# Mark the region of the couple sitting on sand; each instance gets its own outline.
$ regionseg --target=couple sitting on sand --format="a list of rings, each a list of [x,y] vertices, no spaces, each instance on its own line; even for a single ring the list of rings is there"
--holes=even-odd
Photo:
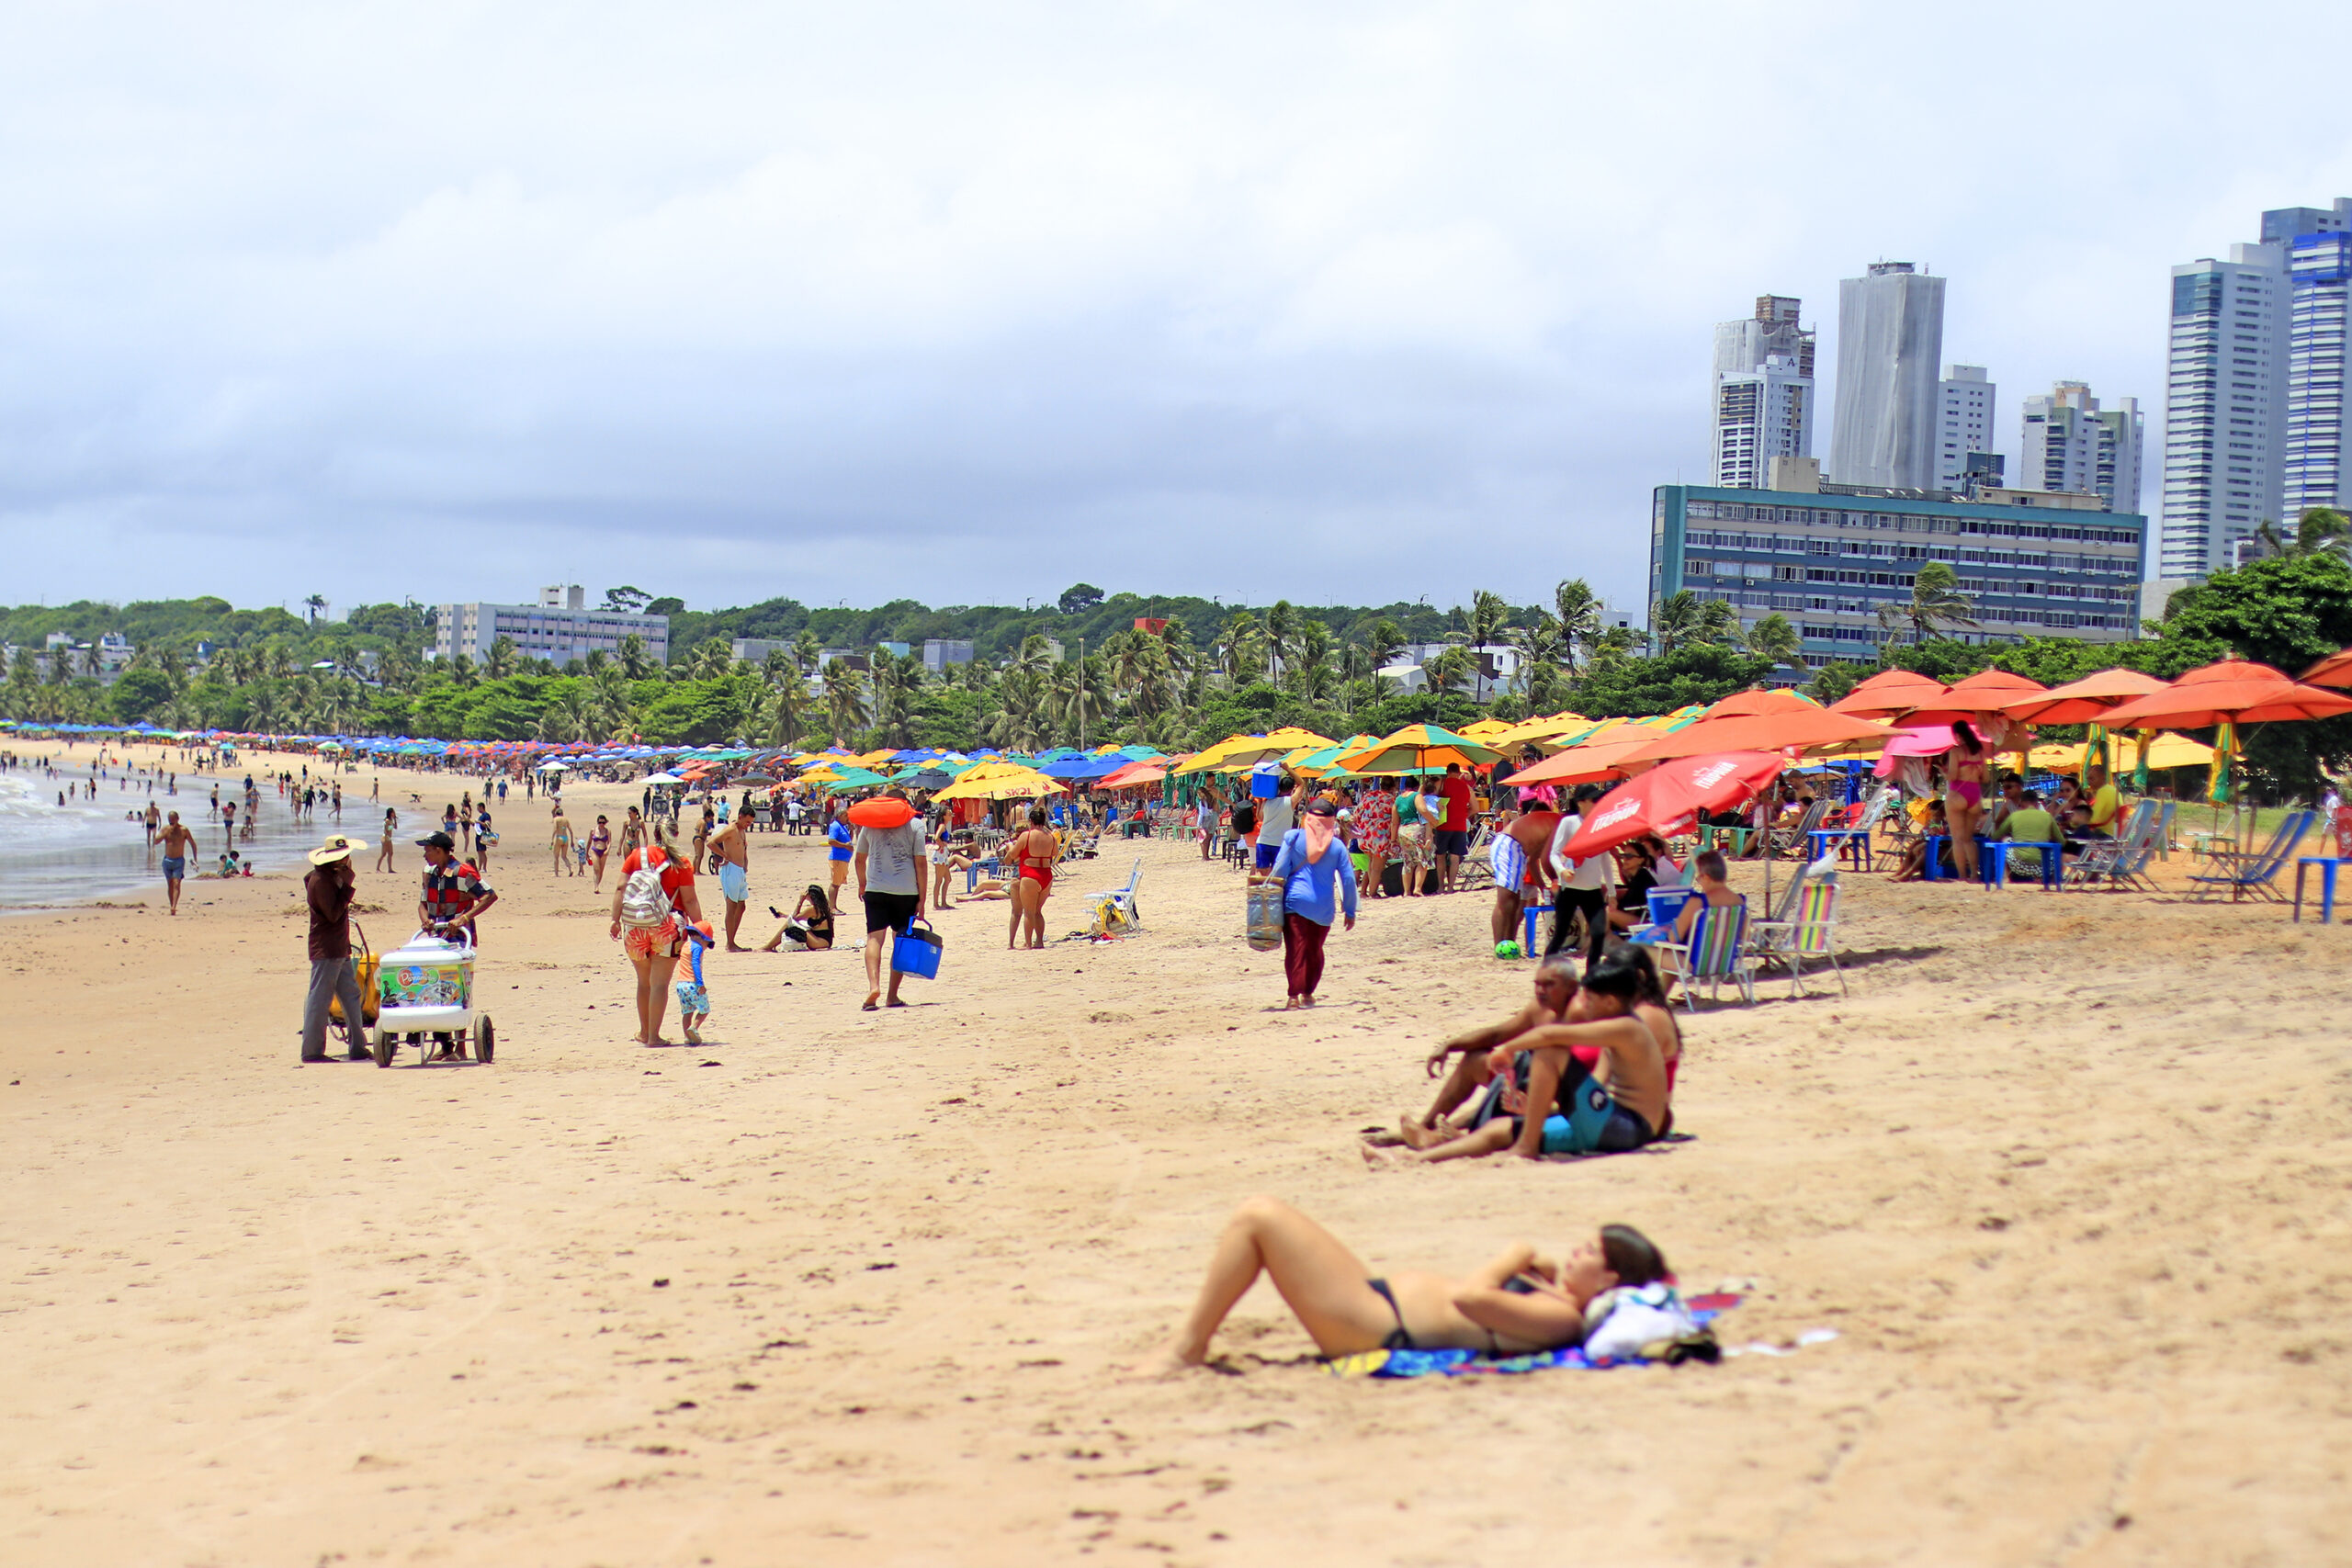
[[[1554,1154],[1624,1152],[1651,1143],[1671,1129],[1670,1096],[1682,1043],[1651,955],[1645,948],[1621,944],[1611,947],[1578,982],[1572,955],[1555,953],[1538,967],[1531,1003],[1502,1021],[1466,1032],[1442,1044],[1426,1061],[1430,1076],[1440,1076],[1449,1056],[1458,1058],[1428,1112],[1404,1120],[1396,1138],[1364,1145],[1367,1162],[1440,1161],[1510,1152],[1528,1160]]]

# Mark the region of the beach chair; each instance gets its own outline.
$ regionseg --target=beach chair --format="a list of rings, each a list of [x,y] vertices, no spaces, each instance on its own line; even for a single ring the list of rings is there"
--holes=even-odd
[[[1140,922],[1136,905],[1136,895],[1144,863],[1143,856],[1137,855],[1134,861],[1129,877],[1124,887],[1090,893],[1085,900],[1089,908],[1092,908],[1108,903],[1129,926],[1139,926]]]
[[[1809,852],[1809,835],[1820,827],[1831,807],[1831,802],[1825,796],[1817,797],[1806,808],[1796,824],[1787,829],[1771,830],[1767,842],[1766,853],[1774,857],[1790,849]]]
[[[1789,962],[1792,983],[1791,998],[1805,994],[1802,977],[1802,961],[1806,957],[1826,958],[1840,984],[1841,995],[1850,995],[1836,953],[1836,914],[1840,891],[1838,873],[1833,866],[1804,881],[1781,953]]]
[[[1754,978],[1751,962],[1745,947],[1747,908],[1744,901],[1736,907],[1705,908],[1699,914],[1688,942],[1660,942],[1654,946],[1662,958],[1672,957],[1672,974],[1681,981],[1679,997],[1695,1013],[1697,987],[1703,982],[1710,986],[1710,999],[1719,1001],[1721,985],[1726,978],[1736,983],[1745,1001],[1754,1002]]]
[[[2191,901],[2217,896],[2226,888],[2233,903],[2248,896],[2284,904],[2289,900],[2275,886],[2276,878],[2317,817],[2317,812],[2309,809],[2289,812],[2267,846],[2254,854],[2221,851],[2208,857],[2213,872],[2189,876]]]
[[[2136,856],[2139,865],[2145,866],[2146,852],[2153,852],[2154,840],[2161,819],[2157,800],[2143,799],[2136,803],[2121,834],[2111,840],[2088,841],[2065,869],[2064,885],[2080,886],[2098,882],[2112,888],[2134,885],[2136,879],[2118,880],[2124,863]]]
[[[1457,887],[1465,891],[1476,887],[1496,886],[1491,861],[1492,846],[1495,835],[1491,822],[1480,823],[1474,831],[1472,841],[1457,871]]]
[[[1766,910],[1765,919],[1748,922],[1747,936],[1751,960],[1759,966],[1782,961],[1786,956],[1803,892],[1812,878],[1826,873],[1834,874],[1837,865],[1833,856],[1799,865],[1790,884],[1780,892],[1776,902]]]

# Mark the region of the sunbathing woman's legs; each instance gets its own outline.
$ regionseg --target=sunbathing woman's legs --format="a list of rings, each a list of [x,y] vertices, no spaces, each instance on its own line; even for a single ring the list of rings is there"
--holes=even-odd
[[[1394,1310],[1368,1283],[1367,1268],[1345,1245],[1304,1213],[1276,1200],[1261,1196],[1245,1201],[1236,1211],[1217,1242],[1201,1293],[1179,1332],[1159,1354],[1133,1369],[1139,1375],[1161,1375],[1204,1363],[1214,1332],[1262,1272],[1268,1275],[1320,1350],[1329,1357],[1380,1348],[1398,1325]]]

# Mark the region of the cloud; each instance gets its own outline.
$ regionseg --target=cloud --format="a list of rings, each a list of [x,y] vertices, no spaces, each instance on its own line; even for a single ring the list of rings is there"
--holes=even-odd
[[[2018,400],[2064,375],[2142,400],[2160,446],[2165,269],[2252,234],[2259,209],[2352,192],[2352,155],[2324,104],[2278,98],[2270,41],[2208,28],[2185,6],[2098,17],[1998,5],[1950,19],[1841,4],[1662,7],[1217,6],[414,6],[36,11],[0,68],[0,531],[23,596],[525,597],[544,579],[631,580],[710,605],[767,597],[963,602],[1051,594],[1068,579],[1264,600],[1456,600],[1485,585],[1524,603],[1571,573],[1638,604],[1651,486],[1702,472],[1709,330],[1766,291],[1803,295],[1834,366],[1835,283],[1882,255],[1928,263],[1951,278],[1946,357],[1991,366],[2012,451]],[[2266,103],[2259,138],[2184,104]],[[2312,17],[2309,52],[2341,51],[2346,23]]]

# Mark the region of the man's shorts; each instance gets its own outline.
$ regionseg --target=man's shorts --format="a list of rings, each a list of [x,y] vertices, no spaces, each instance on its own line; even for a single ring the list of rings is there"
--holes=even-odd
[[[186,862],[185,857],[164,857],[161,862],[162,873],[165,880],[170,881],[185,880]]]
[[[1623,1152],[1640,1147],[1654,1139],[1655,1134],[1642,1116],[1617,1105],[1606,1089],[1588,1076],[1570,1089],[1564,1089],[1561,1112],[1549,1116],[1544,1122],[1543,1150],[1545,1154],[1565,1153]]]
[[[1469,835],[1467,831],[1439,829],[1434,830],[1434,852],[1437,855],[1460,857],[1467,854],[1469,848]]]
[[[870,892],[863,895],[868,935],[884,931],[903,931],[915,918],[921,906],[918,895]]]
[[[1261,840],[1255,847],[1254,863],[1256,869],[1262,872],[1272,868],[1279,853],[1279,844],[1269,844]]]
[[[1516,895],[1523,892],[1527,873],[1526,852],[1518,840],[1508,836],[1498,836],[1491,845],[1492,868],[1497,887],[1501,891]]]
[[[746,867],[729,863],[721,863],[718,868],[718,877],[722,896],[729,902],[741,904],[748,902],[748,872]]]

